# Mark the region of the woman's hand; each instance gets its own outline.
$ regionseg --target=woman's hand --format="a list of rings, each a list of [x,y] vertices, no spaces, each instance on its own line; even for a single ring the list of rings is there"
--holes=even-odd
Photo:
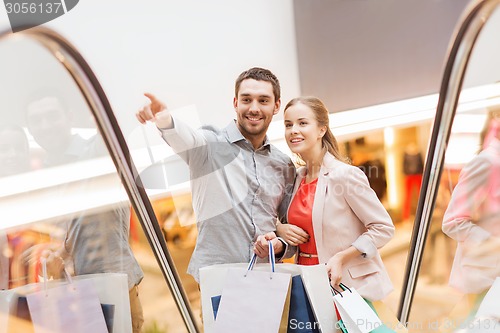
[[[309,235],[304,230],[297,226],[291,224],[287,224],[277,223],[277,235],[285,240],[289,245],[296,246],[300,244],[306,243],[309,239]]]
[[[334,288],[338,289],[342,278],[342,274],[344,265],[354,258],[361,255],[361,252],[351,245],[350,247],[342,251],[337,253],[329,259],[326,264],[327,268],[327,273],[330,279],[330,283]]]
[[[336,254],[328,260],[327,265],[326,263],[327,269],[327,273],[329,277],[331,286],[339,290],[339,284],[341,283],[343,266],[343,262],[342,257],[337,254]]]

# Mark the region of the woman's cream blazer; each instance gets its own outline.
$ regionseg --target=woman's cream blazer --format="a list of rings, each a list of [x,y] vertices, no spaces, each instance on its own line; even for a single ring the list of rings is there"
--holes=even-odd
[[[326,263],[334,254],[353,246],[363,254],[343,266],[342,281],[345,285],[354,287],[363,297],[373,301],[385,298],[393,289],[392,284],[380,256],[378,249],[385,245],[393,236],[395,228],[389,215],[369,185],[367,178],[361,169],[337,160],[331,153],[326,153],[319,174],[312,212],[312,220],[315,239],[320,263]],[[302,179],[305,175],[306,170],[303,166],[298,172],[293,195],[294,196]]]
[[[500,276],[500,260],[499,256],[500,248],[500,140],[495,139],[490,145],[468,163],[461,171],[458,182],[453,191],[451,199],[443,218],[442,229],[444,233],[458,242],[455,256],[450,276],[449,284],[465,293],[480,293],[490,288],[494,282],[496,278]]]

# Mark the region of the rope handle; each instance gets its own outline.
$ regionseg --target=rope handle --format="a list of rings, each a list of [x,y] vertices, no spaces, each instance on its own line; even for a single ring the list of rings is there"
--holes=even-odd
[[[42,268],[43,285],[43,289],[45,293],[45,296],[48,296],[48,282],[49,280],[47,268],[47,262],[46,258],[42,257],[40,260]],[[74,288],[73,284],[73,280],[71,276],[67,270],[65,266],[63,269],[63,273],[65,278],[72,287]]]
[[[271,279],[272,277],[272,273],[276,272],[275,271],[275,262],[274,249],[271,241],[268,241],[269,255],[269,259],[270,267]],[[255,264],[257,259],[257,255],[254,253],[247,267],[247,271],[244,276],[246,277],[249,271],[253,270],[253,268]]]

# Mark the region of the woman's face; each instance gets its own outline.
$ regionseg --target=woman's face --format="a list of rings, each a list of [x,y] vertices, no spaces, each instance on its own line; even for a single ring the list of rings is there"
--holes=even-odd
[[[15,130],[6,129],[1,131],[0,132],[0,176],[7,176],[27,171],[29,164],[29,151],[25,134]]]
[[[324,126],[319,126],[314,114],[310,107],[301,103],[298,103],[289,107],[284,114],[285,134],[285,138],[291,151],[302,156],[313,150],[322,149],[322,138],[326,130]]]

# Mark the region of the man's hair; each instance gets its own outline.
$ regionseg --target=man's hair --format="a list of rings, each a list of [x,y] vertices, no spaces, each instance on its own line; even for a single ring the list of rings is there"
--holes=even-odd
[[[240,86],[242,81],[248,79],[253,79],[259,81],[266,81],[272,84],[275,101],[278,101],[280,98],[280,86],[278,78],[270,71],[266,69],[257,67],[253,67],[241,73],[236,80],[235,85],[235,96],[237,99]]]
[[[36,103],[47,98],[54,98],[64,111],[67,112],[70,110],[67,99],[64,93],[57,88],[49,87],[45,87],[32,92],[26,96],[26,99],[24,104],[24,108],[25,118],[28,114],[29,106],[34,103]]]

